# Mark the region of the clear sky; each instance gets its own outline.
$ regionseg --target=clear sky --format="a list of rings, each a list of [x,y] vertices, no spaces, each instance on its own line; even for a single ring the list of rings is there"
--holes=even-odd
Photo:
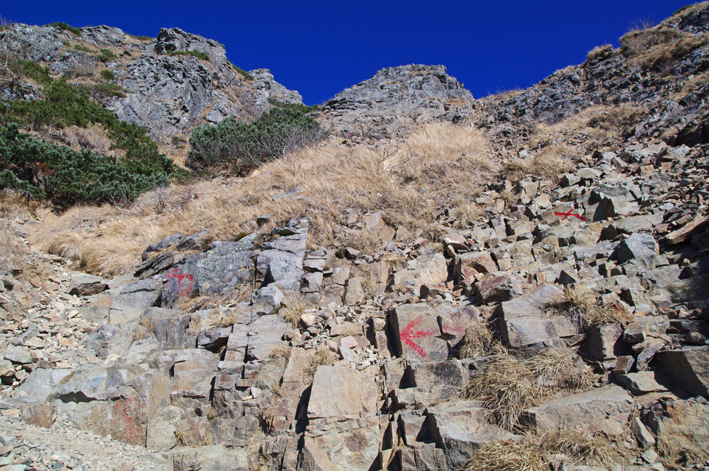
[[[374,75],[378,69],[411,63],[442,64],[478,98],[492,93],[530,86],[559,69],[584,62],[588,50],[608,42],[615,46],[633,22],[647,19],[658,23],[689,2],[680,0],[500,0],[495,1],[459,0],[361,0],[357,1],[321,0],[184,1],[114,0],[105,2],[93,0],[8,0],[0,4],[0,15],[7,20],[31,24],[45,24],[60,20],[76,27],[105,24],[118,27],[131,34],[156,37],[160,27],[176,27],[224,43],[229,60],[244,69],[269,68],[280,83],[301,93],[306,104],[321,104],[342,90]]]

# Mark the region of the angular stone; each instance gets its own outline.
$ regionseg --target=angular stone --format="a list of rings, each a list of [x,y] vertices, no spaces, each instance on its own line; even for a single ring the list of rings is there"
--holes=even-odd
[[[469,267],[474,269],[480,273],[493,273],[498,271],[498,267],[489,252],[469,252],[467,253],[461,254],[455,259],[461,267]]]
[[[184,237],[177,243],[176,248],[181,251],[196,250],[200,248],[202,244],[208,237],[208,232],[204,230],[197,233]]]
[[[438,313],[441,332],[448,342],[450,348],[454,348],[464,337],[467,329],[470,325],[480,322],[481,318],[480,313],[476,307],[471,305],[457,309],[439,309]]]
[[[31,356],[28,348],[20,346],[12,345],[8,345],[5,351],[4,356],[5,359],[17,364],[30,364],[33,360]]]
[[[443,255],[439,253],[433,253],[435,254],[423,255],[407,263],[407,268],[396,272],[394,276],[394,285],[402,288],[411,287],[418,289],[422,285],[435,285],[443,283],[448,279],[448,265]]]
[[[613,385],[595,389],[587,392],[569,395],[549,402],[541,406],[532,408],[525,411],[526,417],[538,433],[555,430],[565,429],[572,430],[580,427],[590,433],[594,433],[603,429],[603,422],[606,418],[615,416],[619,414],[632,412],[634,403],[632,397],[621,387]]]
[[[134,276],[144,279],[163,272],[169,268],[174,264],[175,260],[174,254],[170,252],[162,253],[151,259],[147,259],[135,267]]]
[[[621,264],[632,260],[647,269],[651,269],[655,268],[658,245],[651,233],[636,233],[623,240],[616,250],[617,257]]]
[[[174,234],[164,238],[160,241],[149,245],[143,253],[142,256],[142,260],[146,260],[149,253],[154,252],[158,252],[163,250],[167,248],[171,245],[179,241],[183,238],[183,234]]]
[[[684,242],[691,238],[693,235],[702,231],[709,225],[709,217],[703,217],[699,216],[681,228],[665,236],[665,241],[671,245],[676,245]]]
[[[308,418],[312,419],[319,418],[357,418],[367,415],[372,415],[376,413],[376,405],[377,399],[376,384],[366,372],[362,372],[343,366],[321,366],[317,368],[313,382],[308,408]]]
[[[284,296],[280,289],[275,285],[272,284],[255,291],[252,295],[252,302],[255,308],[254,311],[257,315],[269,315],[277,313],[283,304]]]
[[[485,409],[478,402],[457,400],[459,401],[444,402],[428,409],[427,414],[431,423],[436,425],[434,429],[429,431],[431,439],[435,437],[438,446],[442,448],[448,465],[446,469],[461,469],[465,462],[483,445],[491,441],[510,440],[518,437],[513,434],[505,431],[487,421]],[[424,424],[425,429],[428,424]]]
[[[709,440],[709,405],[704,401],[693,399],[679,400],[668,402],[661,402],[652,406],[646,421],[657,437],[662,446],[670,450],[680,450],[688,452],[702,460],[709,460],[709,451],[705,445]]]
[[[379,211],[371,214],[367,215],[362,218],[362,221],[365,225],[366,231],[375,235],[380,240],[384,242],[390,242],[393,240],[396,233],[395,229],[387,225],[383,220]]]
[[[85,274],[72,274],[72,287],[69,292],[69,294],[79,296],[87,296],[94,295],[106,290],[108,286],[101,277]]]
[[[162,285],[161,280],[152,278],[135,282],[124,286],[118,295],[113,298],[109,315],[109,324],[125,323],[137,317],[148,308],[156,306],[161,297]]]
[[[21,413],[21,417],[24,422],[44,428],[50,428],[56,419],[56,412],[54,407],[48,404],[38,404],[40,405],[23,406]]]
[[[509,275],[502,275],[477,282],[474,287],[478,302],[486,304],[496,302],[507,301],[523,294],[519,281],[515,278]]]
[[[623,351],[624,346],[621,340],[623,333],[623,326],[616,324],[611,324],[605,326],[597,327],[592,330],[589,337],[588,352],[592,359],[600,361],[615,359],[618,354]]]
[[[617,358],[614,368],[612,372],[617,375],[626,374],[630,372],[634,363],[634,358],[629,355],[621,356]]]
[[[655,392],[663,392],[668,390],[666,386],[661,385],[656,379],[659,378],[666,382],[663,376],[654,371],[641,371],[643,372],[622,374],[616,375],[616,380],[619,384],[632,392],[635,396]]]
[[[304,274],[302,279],[301,286],[301,292],[306,293],[319,293],[322,287],[324,278],[322,272],[313,272]]]
[[[288,346],[282,339],[284,334],[290,327],[280,315],[265,315],[260,317],[244,328],[248,332],[246,354],[246,360],[262,360],[268,357],[276,348]],[[234,331],[236,334],[238,326],[234,326]]]
[[[666,375],[673,380],[680,387],[692,396],[702,396],[709,399],[709,346],[703,346],[701,347],[688,347],[661,352],[655,355],[655,358],[662,367]]]
[[[391,317],[392,331],[398,350],[404,358],[411,360],[426,361],[440,361],[447,360],[449,354],[448,345],[441,335],[437,314],[428,304],[405,304],[397,307]]]
[[[537,344],[543,344],[549,346],[555,346],[560,345],[560,338],[575,336],[578,330],[565,316],[551,317],[544,316],[548,305],[564,301],[563,291],[551,285],[541,285],[534,291],[528,294],[500,304],[498,308],[501,314],[498,318],[498,325],[503,343],[512,348],[522,348]]]
[[[349,306],[357,305],[364,301],[365,297],[364,290],[362,284],[363,281],[361,277],[353,277],[348,280],[346,288],[345,300],[345,304]]]
[[[638,442],[643,449],[647,448],[651,446],[655,445],[656,441],[655,439],[638,417],[634,417],[631,423],[632,430]]]

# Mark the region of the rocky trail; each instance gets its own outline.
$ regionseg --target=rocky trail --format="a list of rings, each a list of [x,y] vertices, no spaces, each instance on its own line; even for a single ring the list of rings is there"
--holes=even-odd
[[[497,173],[468,198],[476,210],[464,212],[444,198],[431,204],[429,231],[414,234],[384,210],[354,206],[342,209],[331,223],[340,243],[322,242],[320,221],[303,209],[283,218],[263,213],[251,223],[252,230],[221,241],[207,230],[172,234],[147,246],[131,274],[110,278],[82,273],[74,260],[40,252],[28,242],[45,221],[15,212],[4,213],[7,255],[0,270],[0,471],[66,469],[89,470],[301,470],[305,471],[542,469],[567,471],[709,469],[709,199],[705,85],[708,46],[700,41],[709,29],[709,7],[705,2],[674,16],[645,35],[663,34],[693,46],[658,72],[661,42],[646,52],[629,54],[631,35],[621,52],[596,51],[584,65],[562,71],[518,94],[475,100],[440,66],[407,66],[385,70],[339,95],[316,114],[346,147],[400,144],[414,127],[433,121],[478,127],[492,145]],[[286,189],[268,200],[297,203],[310,198]],[[225,187],[244,183],[214,180]],[[368,244],[348,243],[366,237]]]

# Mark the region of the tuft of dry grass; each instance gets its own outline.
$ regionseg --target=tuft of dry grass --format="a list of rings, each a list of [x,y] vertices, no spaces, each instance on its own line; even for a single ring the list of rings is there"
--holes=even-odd
[[[584,320],[587,326],[592,327],[600,327],[613,324],[622,324],[628,322],[632,319],[632,315],[620,304],[616,302],[604,305],[596,296],[593,292],[586,288],[582,287],[573,287],[567,286],[564,290],[565,296],[571,307],[580,309],[583,315]]]
[[[489,442],[480,447],[461,469],[465,471],[547,471],[551,469],[566,469],[565,465],[585,465],[604,466],[612,462],[619,463],[625,461],[623,456],[609,439],[601,434],[590,434],[582,430],[560,430],[545,434],[541,437],[529,434],[520,440],[513,440]]]
[[[337,355],[328,348],[324,346],[318,349],[311,359],[309,365],[304,370],[305,383],[311,383],[313,379],[318,366],[325,365],[330,365],[337,359]]]
[[[604,45],[596,47],[589,52],[587,56],[587,61],[591,61],[595,59],[610,57],[613,53],[613,48],[611,44],[604,44]]]
[[[146,339],[154,336],[155,323],[151,318],[147,317],[142,317],[137,328],[135,330],[133,336],[133,342],[140,340]]]
[[[454,352],[455,356],[460,359],[471,358],[475,358],[489,354],[491,350],[493,338],[491,332],[486,323],[482,322],[470,324],[466,329],[464,337]]]
[[[573,390],[590,385],[590,380],[585,375],[579,372],[574,362],[575,353],[568,348],[548,349],[525,360],[514,357],[503,347],[498,344],[493,347],[494,356],[487,364],[484,372],[472,378],[462,394],[467,398],[483,400],[483,405],[488,411],[492,421],[506,430],[515,430],[518,426],[519,420],[524,410],[539,404],[541,400],[556,391],[564,389]]]
[[[280,315],[296,329],[299,325],[300,318],[305,311],[307,307],[303,299],[298,296],[293,296],[285,299],[285,304],[279,311]]]
[[[533,160],[530,166],[531,172],[538,176],[555,181],[563,174],[567,172],[573,168],[574,160],[581,157],[580,151],[566,144],[554,144],[544,148]]]
[[[523,179],[531,173],[530,165],[527,161],[520,159],[513,159],[505,162],[501,174],[508,180],[513,184],[515,184]]]

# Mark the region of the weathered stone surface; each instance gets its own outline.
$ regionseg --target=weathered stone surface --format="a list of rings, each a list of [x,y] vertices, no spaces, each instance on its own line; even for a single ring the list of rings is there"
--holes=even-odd
[[[353,306],[358,304],[364,301],[365,295],[362,283],[363,281],[361,277],[353,277],[348,280],[346,287],[345,300],[345,304],[349,306]]]
[[[376,404],[377,398],[376,385],[371,377],[367,373],[341,366],[319,366],[314,377],[308,408],[308,418],[357,418],[368,415],[376,414]]]
[[[210,446],[200,446],[196,448],[192,448],[180,449],[174,453],[173,462],[173,471],[180,471],[205,470],[218,471],[249,471],[251,468],[248,458],[248,450],[228,448],[217,445]]]
[[[247,342],[246,355],[246,360],[262,360],[269,356],[275,348],[287,346],[282,339],[284,334],[290,327],[280,315],[264,315],[255,320],[250,324],[242,328],[239,326],[234,326],[234,332],[245,329],[248,334]]]
[[[360,427],[338,433],[330,433],[318,436],[312,439],[306,438],[307,448],[305,452],[313,456],[318,456],[317,467],[302,467],[303,470],[308,469],[317,470],[366,471],[375,467],[378,460],[380,437],[380,426],[376,424],[365,427]]]
[[[682,450],[690,453],[701,460],[709,460],[709,451],[704,444],[709,443],[709,406],[706,402],[693,399],[679,401],[663,402],[654,405],[649,412],[647,422],[662,446],[674,450]]]
[[[421,361],[441,361],[447,359],[449,352],[447,342],[442,338],[436,313],[427,304],[410,304],[397,307],[391,317],[392,325],[392,330],[398,350],[404,358]]]
[[[554,430],[582,428],[591,433],[602,430],[602,422],[619,414],[630,412],[633,407],[632,397],[623,389],[617,386],[607,386],[586,392],[570,395],[527,410],[525,414],[531,425],[535,427],[538,433]]]
[[[491,441],[515,439],[515,435],[500,429],[487,421],[485,410],[479,403],[471,401],[455,401],[440,404],[428,409],[427,415],[432,418],[436,428],[431,431],[431,438],[435,440],[438,447],[443,449],[448,469],[460,469],[465,462],[483,445]]]
[[[108,286],[101,277],[85,274],[72,274],[72,287],[69,292],[69,294],[80,296],[88,296],[100,293],[108,288]]]
[[[45,428],[50,428],[56,419],[56,412],[54,407],[48,404],[40,404],[38,405],[24,406],[21,412],[22,420],[29,424],[30,424]]]
[[[543,344],[549,346],[560,345],[561,338],[575,336],[578,330],[565,316],[550,317],[544,316],[548,305],[560,302],[565,299],[562,291],[551,285],[542,285],[534,291],[528,294],[500,304],[499,309],[498,323],[503,343],[511,348],[522,348],[537,344]]]
[[[412,287],[418,289],[422,285],[435,285],[445,282],[448,276],[448,269],[447,262],[441,253],[435,253],[434,254],[424,255],[408,262],[406,269],[397,271],[394,276],[394,285],[402,287]]]
[[[631,235],[620,244],[616,250],[617,255],[620,263],[625,263],[631,260],[643,267],[647,269],[652,269],[655,267],[658,245],[652,235],[648,233],[637,233]]]
[[[459,255],[456,259],[460,266],[458,270],[462,273],[464,267],[472,268],[480,273],[495,273],[498,269],[497,265],[491,256],[489,252],[467,252]]]
[[[157,305],[161,297],[162,284],[160,280],[152,278],[139,281],[130,284],[123,287],[119,294],[113,298],[109,315],[109,324],[123,323],[131,320],[137,317],[144,311],[149,308]]]
[[[475,292],[479,302],[484,303],[489,303],[507,301],[523,294],[519,282],[515,277],[508,275],[502,275],[477,282],[474,286]]]
[[[254,306],[253,310],[256,315],[268,315],[277,313],[283,304],[284,300],[284,294],[274,285],[270,285],[255,291],[252,296],[252,302]]]
[[[664,373],[689,394],[693,396],[702,396],[709,399],[709,346],[701,347],[686,347],[678,349],[661,352],[655,355],[656,360],[663,368]]]
[[[620,374],[616,376],[616,381],[622,386],[630,391],[635,395],[640,395],[655,392],[667,391],[667,387],[659,383],[658,379],[665,383],[668,381],[662,375],[652,371],[640,371],[642,372],[634,373]]]
[[[25,347],[13,345],[9,345],[6,349],[4,353],[4,357],[5,359],[17,364],[28,364],[32,363],[32,358],[29,349]]]
[[[142,259],[143,261],[147,260],[149,253],[154,252],[159,252],[178,242],[183,239],[183,235],[178,233],[177,234],[173,234],[164,238],[158,242],[149,245],[145,250],[142,255]]]
[[[709,223],[709,217],[696,217],[696,218],[681,228],[665,236],[665,241],[671,245],[676,245],[684,242],[691,238],[695,234],[700,232],[706,228]]]
[[[591,331],[588,342],[588,353],[593,359],[601,361],[613,359],[622,354],[624,350],[624,345],[622,341],[623,327],[617,324],[611,324],[606,326],[596,327]]]
[[[161,273],[169,268],[174,264],[175,260],[174,254],[170,252],[166,252],[157,255],[156,257],[148,259],[137,265],[133,275],[142,279],[148,278]]]

